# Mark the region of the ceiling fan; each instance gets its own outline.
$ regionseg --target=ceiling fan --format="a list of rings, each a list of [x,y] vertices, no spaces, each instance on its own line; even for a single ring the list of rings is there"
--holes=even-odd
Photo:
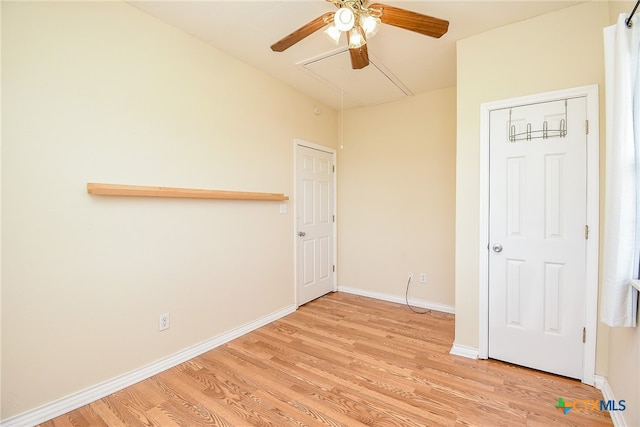
[[[346,33],[347,42],[349,47],[352,69],[360,69],[366,67],[369,63],[366,41],[377,33],[381,23],[387,24],[433,37],[438,38],[447,32],[449,23],[448,21],[395,7],[378,3],[365,6],[367,0],[325,0],[335,4],[338,10],[334,12],[327,12],[301,27],[272,45],[271,49],[276,52],[282,52],[325,26],[329,25],[325,33],[338,45],[342,32]]]

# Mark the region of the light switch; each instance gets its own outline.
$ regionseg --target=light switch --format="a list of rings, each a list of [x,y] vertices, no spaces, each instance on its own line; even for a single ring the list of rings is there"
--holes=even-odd
[[[286,214],[288,211],[288,205],[285,203],[283,203],[279,205],[279,210],[280,214]]]

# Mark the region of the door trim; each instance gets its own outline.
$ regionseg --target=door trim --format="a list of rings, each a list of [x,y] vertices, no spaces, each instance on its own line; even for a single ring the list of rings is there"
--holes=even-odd
[[[580,87],[485,103],[481,104],[480,141],[480,203],[479,268],[479,339],[478,356],[482,359],[488,359],[489,327],[489,268],[489,174],[490,170],[489,159],[489,141],[490,133],[489,120],[490,112],[494,110],[531,104],[577,97],[586,97],[587,111],[587,119],[589,123],[589,131],[587,135],[587,223],[589,227],[589,236],[586,247],[586,272],[585,317],[586,338],[583,355],[583,369],[582,382],[594,386],[595,373],[598,294],[599,210],[599,111],[598,85],[589,85]]]
[[[299,147],[304,147],[332,154],[332,161],[335,168],[333,183],[333,214],[335,217],[333,224],[333,264],[336,269],[332,272],[333,292],[337,291],[337,227],[338,219],[336,214],[337,210],[337,178],[336,149],[320,145],[300,139],[294,137],[293,144],[293,148],[294,188],[293,192],[294,196],[293,207],[293,228],[292,232],[293,240],[294,266],[293,270],[294,296],[295,305],[296,309],[300,306],[299,302],[298,287],[298,253],[297,249],[298,241],[297,235],[298,225],[297,221],[298,215],[297,209],[298,185],[298,180],[297,157]]]

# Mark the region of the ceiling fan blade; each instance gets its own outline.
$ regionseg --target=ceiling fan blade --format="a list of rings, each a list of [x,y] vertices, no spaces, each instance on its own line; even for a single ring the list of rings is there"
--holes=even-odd
[[[350,48],[349,51],[351,60],[352,68],[355,69],[361,69],[369,65],[368,50],[366,43],[361,46],[357,48]],[[349,45],[351,41],[351,37],[350,32],[346,32],[347,38],[347,44]]]
[[[445,34],[448,30],[449,22],[441,19],[432,17],[392,6],[377,3],[369,6],[370,9],[375,9],[382,10],[381,21],[383,23],[412,31],[425,35],[438,38]]]
[[[362,47],[349,49],[351,59],[352,69],[361,69],[369,65],[368,51],[366,43]]]
[[[328,12],[310,22],[291,33],[272,45],[271,49],[277,52],[281,52],[285,50],[323,27],[327,25],[334,15],[334,12]]]

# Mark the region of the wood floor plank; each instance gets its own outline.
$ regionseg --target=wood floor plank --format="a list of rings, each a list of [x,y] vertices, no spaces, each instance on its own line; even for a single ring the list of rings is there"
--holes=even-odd
[[[123,426],[127,425],[136,427],[145,425],[132,413],[119,407],[110,403],[113,399],[112,395],[99,400],[89,405],[95,413],[109,426]],[[148,422],[146,425],[150,425]]]
[[[63,416],[58,417],[48,422],[47,424],[52,427],[75,427],[75,426],[67,416],[63,415]]]
[[[601,400],[601,392],[577,381],[493,360],[473,360],[450,355],[454,334],[454,315],[444,313],[416,314],[403,305],[342,293],[333,293],[306,304],[293,313],[153,377],[43,424],[47,427],[130,426],[184,427],[189,426],[317,426],[340,427],[387,426],[586,426],[603,427],[612,425],[608,412],[573,410],[566,414],[554,406],[560,396],[567,400]]]
[[[251,399],[246,399],[242,389],[236,383],[216,382],[206,388],[185,373],[184,366],[180,369],[167,371],[159,375],[159,384],[170,396],[169,402],[174,408],[181,410],[181,418],[189,420],[196,419],[199,425],[215,425],[217,419],[222,418],[230,425],[246,424],[250,419],[254,424],[259,421],[258,425],[271,425],[270,422],[260,422],[263,416],[260,410],[256,410],[256,403]]]
[[[218,381],[229,382],[233,382],[240,384],[255,395],[255,397],[269,406],[269,410],[277,414],[283,420],[282,425],[306,425],[321,422],[329,426],[340,425],[328,417],[324,417],[320,414],[296,402],[291,401],[288,397],[286,393],[278,393],[277,387],[277,383],[269,382],[265,383],[265,387],[252,381],[247,381],[241,374],[228,371],[221,373],[214,373],[205,368],[199,372],[194,372],[196,380],[204,384],[212,384]],[[291,413],[294,408],[297,412]]]
[[[71,422],[74,426],[91,426],[108,427],[108,424],[92,409],[90,405],[82,407],[75,411],[66,415]]]
[[[146,416],[152,421],[152,425],[156,426],[169,427],[180,427],[180,424],[173,419],[176,415],[169,410],[165,410],[161,404],[157,406],[146,411]],[[229,424],[219,424],[225,427],[233,427]]]
[[[261,374],[256,375],[250,365],[243,362],[243,354],[238,355],[228,348],[229,351],[216,352],[216,361],[222,361],[226,367],[230,367],[237,382],[245,383],[250,376],[256,388],[267,392],[282,401],[286,402],[297,410],[310,415],[319,421],[312,425],[360,425],[344,415],[344,411],[329,405],[323,405],[323,393],[330,393],[329,385],[326,389],[309,375],[300,372],[290,373],[276,365],[278,359],[274,358],[274,363],[269,370],[266,365],[254,364]],[[206,354],[203,358],[207,361],[209,360]],[[298,394],[292,391],[297,388]],[[322,408],[321,412],[314,408]]]

